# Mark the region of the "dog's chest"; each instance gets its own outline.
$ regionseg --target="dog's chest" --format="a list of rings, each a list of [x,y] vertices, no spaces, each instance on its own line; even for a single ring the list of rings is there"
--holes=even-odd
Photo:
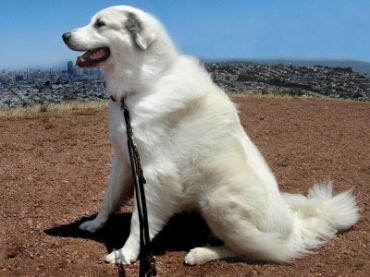
[[[135,144],[136,144],[141,157],[143,164],[149,161],[153,160],[152,154],[157,152],[156,149],[161,143],[158,142],[160,134],[159,127],[152,124],[134,116],[131,116],[131,123],[133,131]],[[109,114],[109,133],[110,141],[114,149],[115,154],[120,156],[120,158],[129,159],[128,152],[127,139],[126,126],[124,116],[122,111],[118,105],[110,105]]]

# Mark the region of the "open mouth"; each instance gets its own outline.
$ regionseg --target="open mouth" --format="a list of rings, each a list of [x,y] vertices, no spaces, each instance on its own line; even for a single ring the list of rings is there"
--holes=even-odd
[[[77,66],[82,67],[94,67],[99,66],[99,64],[107,60],[110,56],[110,49],[107,47],[100,47],[102,48],[98,48],[86,51],[83,55],[78,57],[76,62]]]

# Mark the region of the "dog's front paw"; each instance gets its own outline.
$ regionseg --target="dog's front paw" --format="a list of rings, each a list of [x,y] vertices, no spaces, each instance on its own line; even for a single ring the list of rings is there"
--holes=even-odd
[[[84,231],[88,231],[92,233],[94,233],[100,229],[104,226],[104,223],[95,219],[93,220],[85,221],[79,225],[79,229]]]
[[[185,257],[185,264],[190,265],[202,265],[213,259],[210,256],[211,253],[210,252],[207,248],[201,247],[197,247],[192,249],[191,249]]]
[[[136,261],[138,257],[137,258],[138,255],[132,252],[126,251],[123,250],[123,248],[121,249],[112,251],[110,254],[105,257],[105,261],[112,264],[122,264],[126,265],[131,264],[131,263]]]

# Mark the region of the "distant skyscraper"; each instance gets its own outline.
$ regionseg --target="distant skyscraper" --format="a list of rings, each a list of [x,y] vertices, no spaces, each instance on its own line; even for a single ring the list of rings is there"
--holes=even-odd
[[[68,74],[73,75],[74,75],[74,66],[72,61],[68,61],[67,64],[67,70]]]

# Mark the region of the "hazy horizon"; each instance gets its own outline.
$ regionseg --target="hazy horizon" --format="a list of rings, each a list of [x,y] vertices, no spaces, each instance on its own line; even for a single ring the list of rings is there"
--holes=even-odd
[[[294,60],[351,61],[370,62],[370,19],[367,13],[370,9],[370,2],[363,0],[352,1],[346,0],[305,1],[301,0],[268,0],[261,2],[237,0],[229,2],[219,0],[187,1],[155,0],[150,1],[138,0],[119,1],[79,0],[52,1],[42,0],[14,0],[0,2],[0,23],[2,27],[0,34],[0,69],[51,68],[62,67],[67,60],[74,61],[79,53],[69,50],[64,44],[61,38],[62,33],[83,25],[87,24],[94,13],[105,7],[120,4],[132,5],[145,10],[155,15],[161,20],[178,47],[184,53],[199,57],[204,60]]]
[[[294,58],[290,59],[286,58],[280,58],[242,59],[235,58],[229,59],[205,59],[199,58],[202,62],[209,63],[239,63],[237,62],[268,64],[276,64],[280,63],[285,64],[290,64],[300,66],[314,65],[333,66],[347,66],[352,66],[358,64],[356,63],[362,64],[366,67],[365,70],[356,70],[363,73],[370,74],[370,62],[365,61],[344,59],[340,60],[330,59],[325,60],[323,59],[304,59]],[[67,62],[72,60],[65,60],[60,63],[55,65],[33,66],[21,66],[17,68],[4,68],[0,67],[0,70],[23,71],[28,69],[33,70],[65,70],[67,67]]]

